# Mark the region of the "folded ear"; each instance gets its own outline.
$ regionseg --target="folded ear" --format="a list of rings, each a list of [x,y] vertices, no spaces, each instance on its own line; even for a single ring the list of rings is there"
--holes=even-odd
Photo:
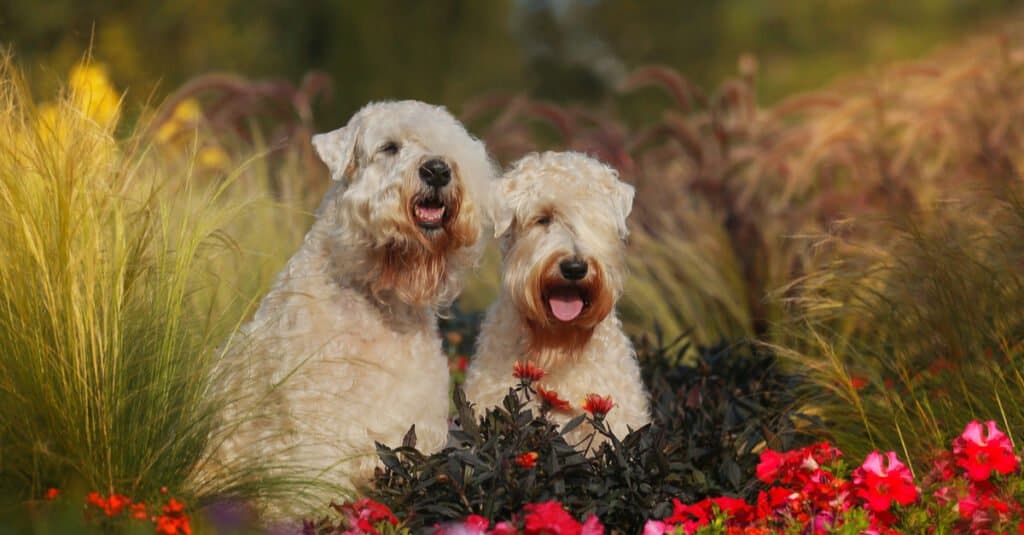
[[[356,161],[355,154],[357,127],[351,123],[346,126],[326,133],[314,135],[311,140],[317,154],[330,170],[331,178],[339,181],[350,175],[354,170]]]
[[[512,190],[511,185],[511,179],[498,179],[491,189],[491,193],[488,204],[488,214],[492,222],[494,230],[494,237],[499,238],[507,232],[511,226],[514,218],[514,211],[509,201],[509,196]]]
[[[636,189],[630,184],[623,182],[617,182],[615,202],[616,211],[619,217],[618,222],[618,228],[621,238],[624,239],[628,236],[628,229],[626,224],[626,220],[631,212]]]

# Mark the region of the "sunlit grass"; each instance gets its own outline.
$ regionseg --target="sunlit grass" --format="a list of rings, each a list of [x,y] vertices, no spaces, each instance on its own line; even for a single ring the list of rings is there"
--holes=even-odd
[[[196,465],[201,462],[220,406],[230,394],[209,390],[209,372],[233,330],[244,320],[277,270],[298,243],[311,216],[295,201],[284,204],[270,200],[269,171],[258,157],[226,174],[211,174],[188,155],[170,164],[139,136],[115,137],[117,109],[102,108],[102,121],[82,102],[91,102],[89,85],[71,83],[65,96],[39,107],[30,97],[10,58],[4,58],[0,70],[0,352],[0,487],[6,500],[38,499],[49,486],[125,493],[138,500],[150,500],[164,487],[194,503],[224,496],[269,495],[289,484],[286,472],[269,473],[259,464],[232,467],[222,480],[197,486],[193,480]]]
[[[793,364],[814,377],[815,390],[809,401],[820,409],[838,443],[855,457],[876,449],[901,451],[912,461],[920,460],[953,438],[963,421],[995,419],[1016,440],[1024,422],[1024,378],[1020,371],[1024,361],[1024,234],[1024,207],[1015,187],[994,199],[950,204],[931,211],[878,225],[894,236],[891,246],[883,249],[861,240],[835,237],[824,244],[836,249],[836,260],[800,279],[778,296],[789,304],[787,317],[777,334]]]

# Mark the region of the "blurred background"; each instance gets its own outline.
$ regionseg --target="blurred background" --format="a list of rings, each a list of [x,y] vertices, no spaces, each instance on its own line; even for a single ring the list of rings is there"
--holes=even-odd
[[[255,78],[283,78],[297,83],[308,71],[323,70],[334,83],[317,121],[323,127],[340,124],[363,103],[374,99],[411,98],[444,104],[458,113],[469,99],[489,91],[520,92],[557,102],[599,102],[609,96],[633,67],[656,62],[677,69],[700,87],[711,87],[736,71],[739,56],[752,52],[760,64],[759,101],[768,104],[796,91],[818,88],[836,77],[895,60],[920,56],[949,40],[1014,13],[1020,2],[1012,0],[845,0],[776,1],[760,0],[648,0],[641,2],[607,0],[379,1],[184,0],[180,1],[74,0],[5,0],[0,3],[0,39],[13,45],[19,62],[31,71],[38,90],[48,94],[91,45],[95,59],[107,66],[114,86],[126,90],[129,103],[159,99],[197,74],[224,70]]]
[[[122,491],[151,503],[166,499],[162,486],[196,504],[226,496],[266,495],[265,466],[240,466],[238,478],[204,484],[191,480],[225,393],[211,396],[203,387],[227,340],[248,317],[306,233],[329,178],[309,143],[311,133],[336,128],[368,100],[409,98],[445,104],[504,164],[536,150],[577,150],[601,158],[636,188],[620,317],[639,347],[666,348],[683,339],[680,361],[699,358],[699,349],[756,341],[807,380],[808,406],[851,459],[880,448],[922,461],[971,419],[999,417],[1009,431],[1024,424],[1024,107],[1024,2],[1005,0],[488,0],[380,1],[189,0],[0,0],[0,147],[0,356],[0,417],[0,498],[32,499],[77,480],[85,490]],[[500,260],[492,245],[442,326],[455,377],[464,371],[482,311],[495,299]],[[714,439],[715,448],[741,434],[734,429]]]

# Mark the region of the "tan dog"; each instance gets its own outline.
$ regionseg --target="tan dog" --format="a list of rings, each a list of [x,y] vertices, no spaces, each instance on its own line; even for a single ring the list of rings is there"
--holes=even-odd
[[[374,441],[396,446],[414,423],[420,449],[429,453],[444,446],[447,434],[449,374],[436,323],[435,308],[448,304],[458,294],[460,273],[478,260],[481,247],[481,200],[495,172],[483,145],[444,109],[413,101],[372,103],[355,114],[346,127],[313,137],[313,145],[336,181],[319,208],[314,225],[228,353],[218,370],[223,387],[239,394],[241,401],[230,407],[224,421],[238,424],[213,456],[225,464],[252,458],[306,469],[305,474],[320,481],[348,487],[365,479],[377,464]],[[337,495],[314,495],[324,505]]]
[[[580,413],[579,402],[589,393],[612,396],[615,406],[606,419],[619,437],[650,422],[649,397],[642,383],[634,351],[613,310],[623,288],[626,219],[631,210],[634,188],[618,180],[615,170],[579,153],[547,153],[523,157],[497,184],[494,212],[496,236],[500,236],[503,261],[502,292],[484,320],[476,354],[467,373],[465,392],[478,411],[498,404],[517,381],[512,375],[515,361],[534,362],[547,372],[540,384],[575,405],[568,411],[554,413],[556,420],[563,422]],[[591,431],[581,427],[574,436],[578,438]]]

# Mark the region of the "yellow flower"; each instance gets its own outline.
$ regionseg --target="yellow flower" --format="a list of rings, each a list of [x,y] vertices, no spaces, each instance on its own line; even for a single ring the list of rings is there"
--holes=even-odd
[[[71,100],[74,106],[88,117],[103,126],[113,126],[117,121],[120,103],[120,96],[110,83],[105,67],[94,63],[88,63],[75,66],[70,73],[69,84],[72,96]]]
[[[205,146],[198,151],[197,158],[197,162],[201,168],[209,170],[222,170],[227,168],[230,163],[230,157],[224,150],[216,146]]]
[[[157,130],[155,137],[158,142],[165,144],[172,142],[184,129],[197,127],[202,117],[202,112],[201,107],[197,99],[193,98],[189,98],[178,103],[175,107],[170,116]]]

